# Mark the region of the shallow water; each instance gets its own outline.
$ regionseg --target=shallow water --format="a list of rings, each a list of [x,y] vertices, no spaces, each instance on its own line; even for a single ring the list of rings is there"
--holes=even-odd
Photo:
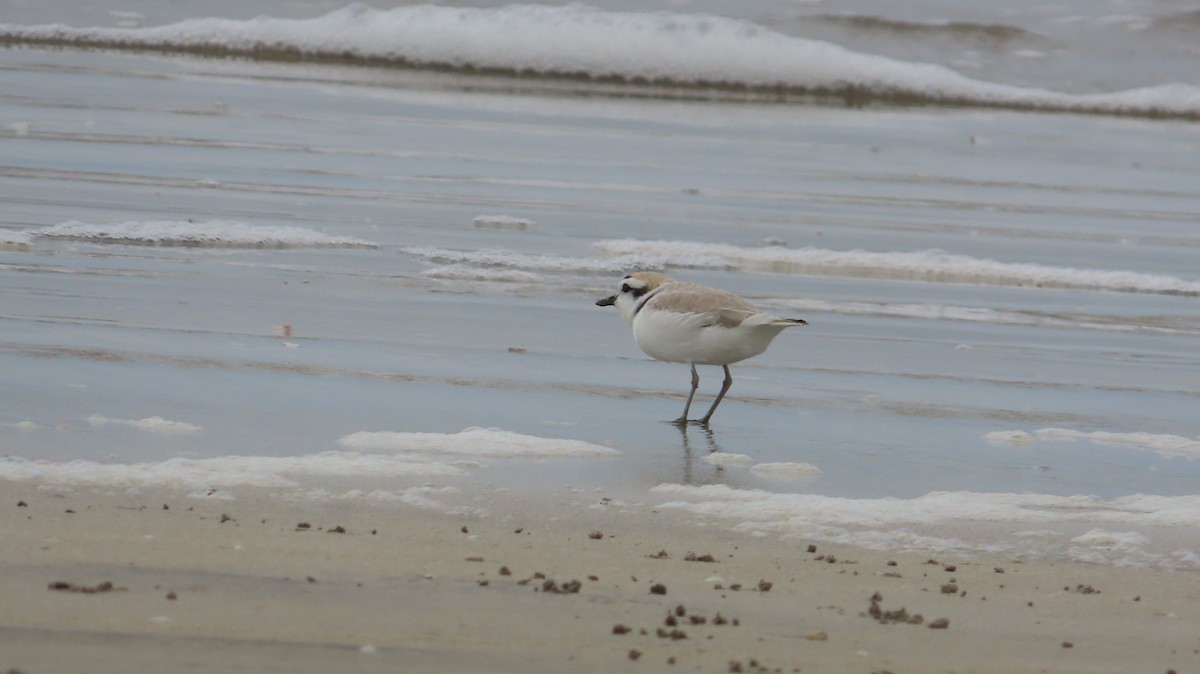
[[[777,518],[760,527],[746,511],[697,513],[755,530],[835,538],[848,531],[890,534],[923,526],[982,545],[1010,544],[1006,530],[1049,526],[1020,496],[1093,497],[1081,510],[1050,547],[1059,554],[1092,525],[1156,536],[1130,563],[1194,565],[1175,543],[1200,522],[1195,486],[1200,475],[1197,256],[1200,251],[1200,129],[1187,123],[971,111],[897,111],[603,98],[462,89],[460,79],[314,65],[285,65],[97,52],[8,49],[0,76],[0,242],[0,446],[9,458],[127,464],[187,458],[303,456],[344,449],[337,441],[359,431],[454,433],[473,426],[601,444],[621,451],[617,458],[480,459],[468,476],[536,493],[572,488],[638,502],[754,503],[755,493],[650,492],[662,483],[833,497],[824,502],[764,504]],[[688,384],[687,367],[654,362],[641,355],[617,313],[593,305],[629,267],[663,267],[675,277],[735,290],[768,309],[812,323],[781,335],[765,355],[734,367],[734,387],[707,432],[662,423],[678,415]],[[954,504],[919,500],[942,491],[1005,496],[977,519],[975,538],[956,528]],[[820,475],[795,477],[705,462],[711,451],[817,466]],[[839,506],[881,513],[909,507],[907,525],[862,523]],[[178,235],[213,232],[212,221],[242,223],[250,234],[215,233],[218,240],[180,245]],[[156,417],[200,427],[200,432],[165,433],[126,423]],[[1047,428],[1079,431],[996,443],[985,434]],[[318,235],[364,240],[378,247],[313,247]],[[138,222],[141,240],[113,239],[112,224]],[[721,371],[704,367],[701,393],[715,393]],[[1148,434],[1148,440],[1101,441],[1096,432]],[[43,230],[72,221],[81,223],[67,240]],[[268,242],[268,226],[308,230]],[[1119,499],[1140,494],[1169,498],[1125,506]],[[484,218],[497,214],[530,221],[520,227]],[[871,540],[917,546],[908,534]],[[829,506],[828,520],[805,518]]]

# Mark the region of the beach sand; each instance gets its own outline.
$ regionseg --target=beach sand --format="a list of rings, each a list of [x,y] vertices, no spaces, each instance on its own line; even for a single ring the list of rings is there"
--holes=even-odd
[[[508,490],[483,487],[471,493],[489,514],[453,514],[410,506],[286,499],[242,488],[232,500],[167,490],[110,491],[7,482],[0,516],[5,543],[0,550],[0,669],[22,672],[230,671],[549,672],[567,671],[994,672],[1184,672],[1199,667],[1200,588],[1194,574],[973,555],[970,560],[756,537],[705,527],[685,516],[580,493],[529,501]]]

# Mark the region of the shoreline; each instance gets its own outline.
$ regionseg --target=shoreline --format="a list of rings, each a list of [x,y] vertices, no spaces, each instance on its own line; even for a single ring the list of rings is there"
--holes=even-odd
[[[238,489],[233,500],[191,497],[169,488],[116,493],[101,489],[41,487],[36,482],[5,482],[0,521],[9,543],[0,550],[0,600],[9,607],[0,630],[0,667],[24,672],[123,671],[133,662],[151,664],[156,671],[329,671],[739,671],[823,672],[868,671],[1069,672],[1188,671],[1200,662],[1194,628],[1200,621],[1194,574],[987,556],[945,558],[738,534],[673,513],[598,499],[588,507],[567,496],[531,501],[491,487],[474,495],[491,513],[452,514],[409,506],[284,500],[258,489]]]

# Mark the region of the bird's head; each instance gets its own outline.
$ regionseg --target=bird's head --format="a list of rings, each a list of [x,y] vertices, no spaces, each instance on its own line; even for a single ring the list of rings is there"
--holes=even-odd
[[[616,306],[622,316],[627,322],[631,322],[634,314],[641,301],[643,296],[664,284],[673,281],[668,277],[658,272],[636,272],[625,276],[621,281],[615,294],[601,299],[596,302],[596,306]]]

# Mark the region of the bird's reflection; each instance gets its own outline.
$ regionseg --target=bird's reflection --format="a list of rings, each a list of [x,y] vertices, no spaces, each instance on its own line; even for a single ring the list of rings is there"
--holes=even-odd
[[[692,446],[687,424],[676,425],[681,435],[683,454],[682,483],[690,485],[701,484],[724,483],[723,475],[724,467],[705,464],[704,468],[711,468],[714,472],[699,480],[694,477],[693,464],[698,459]],[[702,425],[702,430],[707,448],[704,455],[720,452],[721,449],[711,428]]]

